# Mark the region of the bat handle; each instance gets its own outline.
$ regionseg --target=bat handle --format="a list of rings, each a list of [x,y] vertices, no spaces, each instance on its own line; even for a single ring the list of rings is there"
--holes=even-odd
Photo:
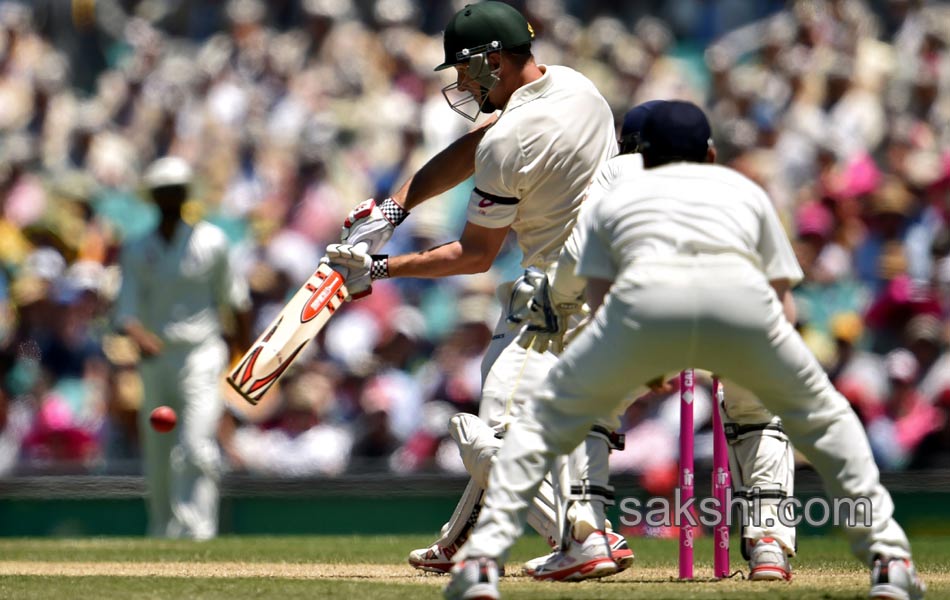
[[[332,265],[331,263],[331,268],[338,272],[343,278],[345,281],[349,275],[349,270],[345,267],[338,265]],[[361,241],[354,245],[354,249],[363,252],[369,252],[369,242],[365,241]]]

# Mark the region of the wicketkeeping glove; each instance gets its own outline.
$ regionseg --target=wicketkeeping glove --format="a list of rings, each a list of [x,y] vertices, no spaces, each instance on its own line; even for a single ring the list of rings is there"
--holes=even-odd
[[[528,268],[513,284],[506,308],[507,322],[513,328],[520,328],[528,322],[533,322],[537,318],[531,307],[531,302],[538,294],[538,289],[544,284],[546,277],[544,273],[536,269]]]
[[[522,347],[540,352],[551,351],[558,354],[562,351],[565,343],[565,337],[570,319],[573,315],[583,312],[584,304],[582,298],[559,298],[553,293],[546,274],[531,275],[527,273],[515,283],[515,288],[528,282],[537,282],[534,295],[529,301],[524,316],[518,315],[524,324],[515,341]]]
[[[365,245],[332,244],[327,246],[326,255],[321,261],[339,270],[345,278],[345,284],[350,295],[347,300],[364,298],[372,292],[372,281],[388,277],[388,255],[371,255],[365,249]]]
[[[356,206],[348,215],[344,222],[341,232],[341,240],[343,244],[355,245],[365,242],[369,253],[374,253],[379,251],[391,237],[394,230],[410,213],[390,198],[378,203],[373,199],[369,199]]]

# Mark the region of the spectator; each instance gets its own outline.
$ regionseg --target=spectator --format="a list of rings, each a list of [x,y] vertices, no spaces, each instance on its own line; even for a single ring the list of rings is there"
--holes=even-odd
[[[836,356],[835,361],[828,371],[829,377],[834,385],[849,401],[864,424],[878,414],[887,394],[889,384],[884,362],[882,356],[862,350],[859,346],[863,332],[863,325],[859,316],[853,312],[837,314],[831,321],[831,331],[836,347]]]
[[[64,399],[49,390],[45,384],[38,387],[40,405],[30,429],[22,441],[22,448],[25,459],[34,466],[46,467],[52,471],[80,471],[91,466],[91,462],[98,457],[99,445],[92,432],[80,424]]]
[[[945,395],[940,397],[935,406],[937,410],[935,417],[937,424],[936,429],[926,436],[917,448],[913,459],[908,468],[915,469],[950,469],[950,397]]]
[[[898,242],[891,242],[883,248],[879,261],[879,272],[884,285],[871,303],[864,317],[872,336],[871,349],[877,352],[885,352],[895,348],[900,344],[903,331],[910,320],[916,315],[929,314],[936,316],[941,315],[942,311],[938,301],[928,288],[924,288],[914,283],[906,272],[907,262],[903,247]]]
[[[917,360],[920,367],[917,386],[926,401],[932,404],[937,404],[945,398],[950,398],[950,355],[947,351],[943,328],[939,319],[932,315],[926,314],[916,316],[909,321],[905,331],[905,343]]]
[[[282,386],[283,405],[276,415],[260,426],[249,424],[240,425],[231,439],[224,444],[234,467],[259,475],[294,477],[341,474],[348,465],[353,439],[348,429],[332,422],[337,400],[334,393],[335,377],[333,371],[323,366],[319,370],[297,371],[286,376]]]
[[[912,353],[902,348],[891,352],[884,358],[891,389],[878,415],[868,419],[867,430],[876,461],[885,469],[906,469],[924,439],[944,426],[940,411],[926,401],[915,386],[918,370],[918,364]]]

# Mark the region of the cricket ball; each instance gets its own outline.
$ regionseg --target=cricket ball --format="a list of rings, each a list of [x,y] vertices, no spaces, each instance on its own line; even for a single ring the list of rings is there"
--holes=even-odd
[[[167,406],[159,406],[152,411],[150,415],[150,423],[152,428],[157,431],[163,433],[169,432],[176,426],[177,420],[177,416],[174,410]]]

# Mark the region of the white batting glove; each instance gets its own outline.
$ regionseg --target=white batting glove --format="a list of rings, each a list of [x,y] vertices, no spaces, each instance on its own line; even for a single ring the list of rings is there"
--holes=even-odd
[[[332,244],[327,246],[326,255],[321,261],[340,271],[345,279],[345,284],[350,295],[347,300],[362,298],[372,293],[372,281],[388,277],[388,256],[382,255],[372,255],[367,252],[364,245]]]
[[[341,243],[353,245],[365,243],[370,253],[378,252],[392,236],[394,230],[410,213],[390,198],[378,203],[373,199],[369,199],[359,204],[349,213],[344,222],[341,232]]]

